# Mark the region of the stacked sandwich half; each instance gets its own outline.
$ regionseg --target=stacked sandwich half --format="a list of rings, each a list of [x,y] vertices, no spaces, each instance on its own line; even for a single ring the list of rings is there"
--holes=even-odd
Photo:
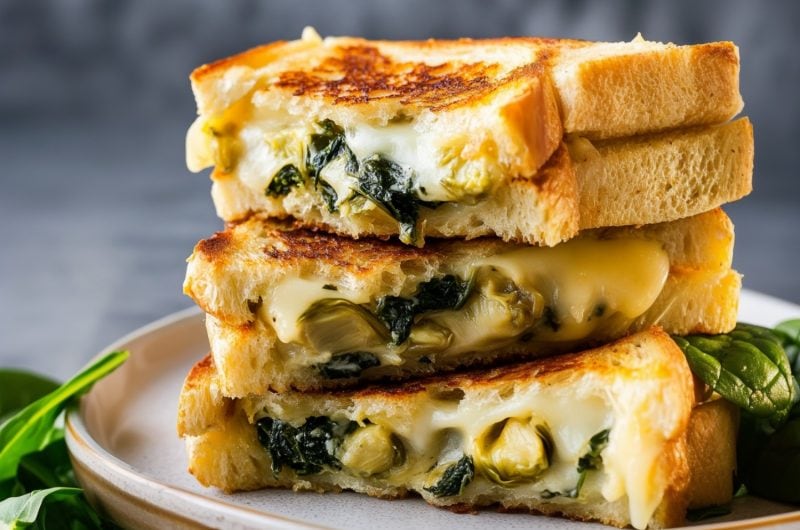
[[[211,351],[188,375],[181,395],[178,429],[187,442],[190,470],[202,484],[230,491],[277,487],[323,491],[347,489],[385,498],[417,493],[431,504],[459,509],[493,506],[645,528],[682,523],[687,509],[730,501],[736,417],[730,405],[698,391],[684,356],[669,335],[728,332],[735,324],[741,279],[731,268],[734,228],[719,206],[751,191],[753,134],[747,118],[730,121],[740,110],[738,49],[730,42],[678,47],[636,39],[628,44],[532,39],[389,42],[320,37],[308,29],[301,40],[267,45],[197,69],[191,79],[200,112],[187,137],[187,162],[193,171],[213,166],[213,200],[227,228],[198,244],[189,260],[185,291],[205,312]]]

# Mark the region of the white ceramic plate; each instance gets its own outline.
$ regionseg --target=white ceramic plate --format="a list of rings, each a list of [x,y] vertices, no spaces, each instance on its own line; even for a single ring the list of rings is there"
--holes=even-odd
[[[106,350],[127,349],[132,352],[129,361],[109,377],[101,381],[82,401],[79,410],[70,414],[67,423],[67,440],[77,475],[88,495],[121,524],[134,528],[294,528],[325,527],[354,529],[437,528],[482,529],[494,527],[509,529],[527,528],[587,530],[604,526],[519,514],[482,513],[476,516],[455,514],[431,507],[418,498],[390,501],[375,499],[353,493],[323,494],[270,490],[229,495],[201,487],[186,471],[186,459],[182,443],[176,436],[176,403],[183,379],[192,365],[208,352],[208,346],[201,313],[193,309],[174,314],[132,333]],[[752,498],[737,499],[731,514],[695,528],[749,528],[778,525],[800,525],[800,511],[793,507]],[[772,326],[781,320],[800,316],[800,306],[744,290],[741,301],[740,320]]]

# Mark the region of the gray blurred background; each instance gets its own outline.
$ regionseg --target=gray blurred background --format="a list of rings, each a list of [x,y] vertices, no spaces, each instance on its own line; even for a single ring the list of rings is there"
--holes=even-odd
[[[0,351],[0,366],[25,366],[60,377],[68,375],[110,341],[158,317],[191,305],[181,293],[184,261],[196,241],[222,226],[212,211],[207,174],[191,175],[184,167],[183,136],[196,111],[186,76],[195,66],[271,40],[297,38],[305,25],[314,25],[322,35],[349,34],[373,38],[482,37],[509,35],[541,35],[603,40],[629,40],[640,30],[647,39],[689,43],[718,40],[735,40],[741,50],[741,89],[756,132],[755,192],[743,202],[727,207],[737,226],[736,266],[744,275],[744,286],[800,303],[799,178],[797,174],[800,136],[800,37],[800,2],[706,1],[645,2],[641,1],[392,1],[120,0],[0,1]]]

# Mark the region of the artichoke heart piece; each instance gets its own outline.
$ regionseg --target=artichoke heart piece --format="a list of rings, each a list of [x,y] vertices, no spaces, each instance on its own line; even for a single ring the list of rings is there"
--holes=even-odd
[[[405,455],[403,445],[390,430],[382,426],[374,424],[369,424],[356,430],[344,441],[340,458],[341,463],[349,470],[363,476],[375,475],[386,471],[396,465],[402,465]]]
[[[488,267],[477,270],[474,276],[475,290],[461,309],[456,311],[443,311],[424,316],[413,330],[427,328],[449,330],[452,339],[448,338],[446,343],[461,351],[468,349],[481,348],[503,340],[512,340],[531,329],[542,315],[544,306],[542,296],[538,293],[529,293],[520,289],[514,282],[495,269]]]
[[[370,311],[345,299],[331,298],[319,300],[312,305],[298,318],[298,323],[301,327],[306,342],[309,346],[322,353],[337,353],[359,351],[385,347],[390,341],[390,337],[386,328]]]
[[[552,438],[547,427],[531,418],[510,418],[489,427],[476,441],[473,453],[476,467],[481,474],[497,484],[508,486],[531,481],[548,468],[552,457],[553,447]]]

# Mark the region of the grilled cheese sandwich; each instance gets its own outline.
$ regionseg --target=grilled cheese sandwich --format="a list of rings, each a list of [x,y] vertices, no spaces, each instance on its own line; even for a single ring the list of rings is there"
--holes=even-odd
[[[552,245],[574,236],[580,227],[601,226],[582,221],[582,205],[570,157],[560,152],[565,132],[585,143],[610,137],[726,121],[742,107],[738,92],[738,53],[731,43],[684,47],[642,42],[616,44],[534,39],[408,43],[395,43],[347,38],[322,39],[308,32],[301,41],[274,44],[196,70],[191,76],[200,115],[187,134],[187,165],[195,172],[213,166],[213,198],[219,214],[228,221],[240,219],[253,210],[295,218],[352,236],[397,234],[403,242],[421,245],[425,235],[471,237],[493,234],[503,238]],[[686,164],[694,172],[683,176],[687,181],[726,180],[716,194],[686,193],[685,215],[700,213],[748,193],[753,139],[744,121],[734,132],[737,157],[732,171],[714,171],[714,145],[697,144],[702,164]],[[618,115],[631,123],[595,131],[587,104],[619,105],[627,99],[643,102],[690,102],[679,122],[656,106],[639,109],[632,101]],[[652,218],[604,220],[604,226],[667,221],[678,217],[670,210],[677,198],[653,194]],[[644,178],[635,170],[619,180],[600,184],[631,191]],[[671,86],[640,82],[658,65],[671,77]],[[491,218],[500,207],[505,218],[502,225],[458,222],[465,217]],[[667,164],[646,175],[658,179],[653,189],[665,188],[670,175],[660,176]],[[669,86],[669,94],[646,94]],[[602,69],[617,74],[603,80]],[[718,90],[709,101],[708,89]]]
[[[733,239],[732,224],[721,210],[675,222],[642,227],[594,230],[553,248],[508,244],[496,240],[436,241],[421,249],[375,240],[347,240],[254,217],[198,244],[189,263],[184,289],[207,312],[207,329],[226,394],[234,397],[271,389],[339,387],[363,380],[406,377],[529,354],[546,355],[608,340],[658,323],[675,333],[728,331],[735,323],[740,277],[730,268]]]
[[[415,491],[432,505],[474,508],[495,505],[508,509],[553,513],[637,528],[669,526],[682,523],[687,505],[697,496],[712,504],[730,500],[731,487],[715,492],[692,490],[692,476],[712,469],[730,483],[734,464],[734,450],[724,443],[715,465],[691,458],[698,444],[716,444],[715,433],[729,432],[735,423],[735,410],[723,402],[711,405],[704,421],[716,421],[719,430],[692,429],[694,398],[693,379],[680,349],[662,332],[652,329],[593,350],[493,370],[422,380],[409,385],[330,393],[266,393],[232,401],[219,395],[212,357],[198,364],[187,378],[181,396],[178,428],[187,441],[191,472],[203,483],[229,491],[274,486],[323,491],[349,489],[383,497],[399,497]]]

